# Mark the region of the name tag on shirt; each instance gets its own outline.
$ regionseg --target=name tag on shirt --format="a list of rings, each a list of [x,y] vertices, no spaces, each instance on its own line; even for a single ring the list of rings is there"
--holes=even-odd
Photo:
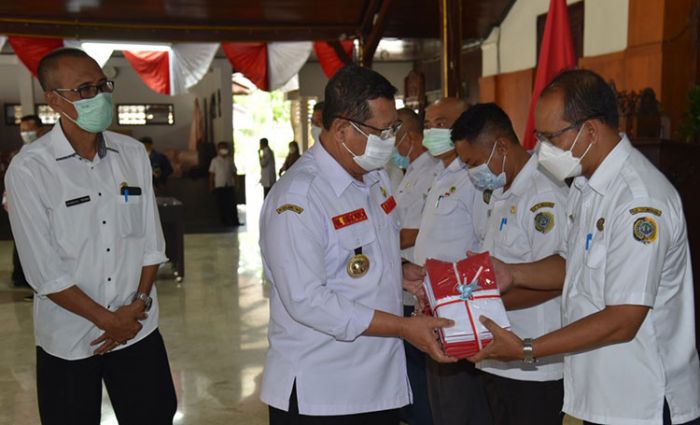
[[[332,221],[336,230],[349,226],[353,224],[367,220],[368,218],[364,208],[356,210],[343,214],[333,217]]]
[[[86,203],[90,201],[90,196],[83,196],[81,197],[69,200],[65,202],[66,206],[66,207],[70,207],[81,204]]]

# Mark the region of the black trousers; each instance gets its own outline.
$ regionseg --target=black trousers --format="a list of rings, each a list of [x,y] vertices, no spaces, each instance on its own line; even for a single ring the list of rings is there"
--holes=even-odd
[[[562,408],[563,404],[563,380],[538,382],[532,381],[523,381],[506,378],[486,373],[481,375],[495,425],[561,425],[563,418]]]
[[[296,388],[294,385],[290,398],[288,412],[269,406],[269,425],[399,425],[399,409],[388,410],[350,415],[326,416],[312,416],[299,414],[296,392]],[[340,387],[338,390],[343,391]]]
[[[29,286],[29,285],[24,274],[20,259],[19,258],[18,252],[15,244],[13,244],[13,267],[12,276],[11,276],[14,286]]]
[[[37,346],[37,386],[40,418],[43,425],[100,425],[103,380],[120,425],[171,425],[177,408],[177,402],[166,351],[161,334],[156,330],[148,336],[132,346],[100,356],[93,356],[86,359],[71,361],[58,358],[47,353]]]
[[[666,400],[664,400],[663,417],[663,425],[672,425],[670,410]],[[700,425],[700,418],[681,424],[677,425]],[[584,425],[603,425],[590,422],[584,421],[583,422]]]
[[[482,372],[474,367],[474,364],[464,360],[455,363],[441,364],[426,356],[426,364],[428,388],[428,392],[434,425],[488,425],[492,424],[491,414],[480,376]]]
[[[214,188],[214,195],[216,199],[222,224],[229,226],[239,224],[235,202],[235,189],[231,187]]]
[[[401,420],[410,425],[433,425],[432,414],[428,397],[426,370],[426,354],[416,348],[408,342],[404,341],[404,345],[406,356],[407,368],[407,372],[413,395],[413,403],[403,407],[400,411]],[[404,317],[410,317],[414,310],[414,306],[404,306]]]

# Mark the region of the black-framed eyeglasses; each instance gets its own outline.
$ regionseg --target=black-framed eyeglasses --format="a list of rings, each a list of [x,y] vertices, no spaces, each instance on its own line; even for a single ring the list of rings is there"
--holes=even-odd
[[[353,127],[359,132],[367,137],[369,136],[359,128],[357,126],[362,126],[370,129],[375,131],[379,133],[378,135],[382,140],[386,140],[390,138],[395,137],[397,132],[399,131],[402,125],[402,121],[398,121],[390,126],[386,128],[378,128],[368,124],[364,123],[339,115],[334,118],[343,119],[348,121],[352,124],[356,124]]]
[[[88,84],[84,85],[77,88],[72,89],[60,88],[54,89],[54,91],[61,92],[76,92],[81,99],[87,99],[95,97],[99,93],[113,93],[115,85],[114,81],[107,80],[97,85]]]
[[[600,114],[596,114],[583,119],[579,120],[568,126],[559,130],[550,133],[544,132],[534,131],[535,138],[540,142],[547,142],[551,144],[551,140],[559,136],[568,131],[573,130],[579,128],[587,121],[601,116]]]

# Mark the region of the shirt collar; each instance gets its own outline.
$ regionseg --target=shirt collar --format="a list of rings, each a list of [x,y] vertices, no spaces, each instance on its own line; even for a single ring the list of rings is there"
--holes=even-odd
[[[520,196],[526,193],[529,187],[532,183],[532,177],[538,166],[538,161],[535,155],[531,155],[531,156],[524,166],[516,176],[508,190],[504,192],[502,188],[494,191],[493,196],[498,199],[508,198],[511,195],[516,196]]]
[[[622,133],[621,139],[615,147],[605,158],[595,171],[589,180],[584,177],[580,177],[575,180],[575,184],[580,189],[586,182],[590,188],[604,196],[610,184],[620,172],[621,166],[631,153],[633,148],[626,134]]]
[[[461,160],[458,155],[444,170],[444,173],[455,173],[460,171],[464,169],[465,167],[464,163]]]
[[[61,125],[60,118],[50,131],[51,139],[51,144],[54,152],[54,156],[57,161],[73,157],[79,155],[75,151],[73,147],[67,139]],[[111,151],[117,153],[119,152],[105,137],[104,133],[99,133],[97,139],[97,153],[99,158],[102,159],[107,155],[107,152]]]
[[[321,143],[316,143],[311,149],[313,152],[322,176],[331,186],[335,194],[339,197],[350,185],[354,184],[360,187],[369,186],[379,180],[378,171],[369,172],[364,175],[363,182],[359,182],[348,173],[325,149]]]
[[[411,169],[419,168],[423,166],[427,163],[432,160],[432,156],[427,150],[420,155],[410,164],[408,168]]]

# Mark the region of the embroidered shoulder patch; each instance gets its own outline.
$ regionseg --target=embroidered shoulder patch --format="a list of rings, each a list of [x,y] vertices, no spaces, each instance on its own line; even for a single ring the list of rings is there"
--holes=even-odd
[[[643,217],[636,220],[633,225],[633,235],[636,240],[641,242],[645,244],[648,244],[656,241],[658,233],[657,225],[654,219],[650,217]]]
[[[638,208],[633,208],[629,210],[630,214],[635,215],[641,213],[650,213],[660,217],[662,215],[662,211],[659,210],[655,208],[649,207],[636,207]]]
[[[552,213],[548,212],[539,212],[534,218],[535,230],[544,234],[548,233],[554,226],[554,217]]]
[[[554,208],[555,204],[552,202],[543,202],[536,204],[530,208],[531,212],[535,212],[540,209],[543,208]]]
[[[291,211],[296,213],[297,214],[301,214],[305,210],[301,207],[293,204],[284,204],[276,209],[277,214],[281,214],[286,211]]]

